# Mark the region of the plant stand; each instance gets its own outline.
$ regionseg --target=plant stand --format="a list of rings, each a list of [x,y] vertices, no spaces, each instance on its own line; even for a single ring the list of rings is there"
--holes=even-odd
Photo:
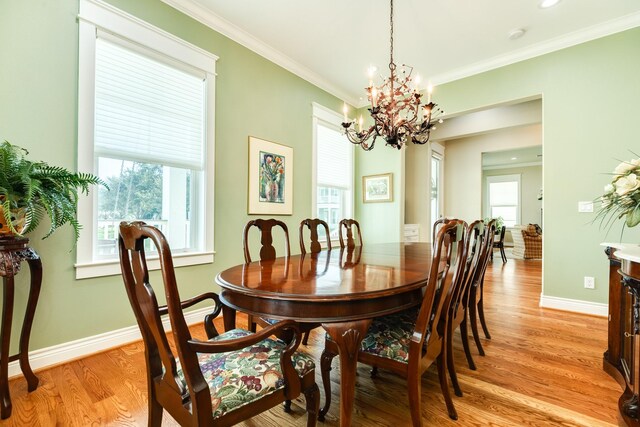
[[[0,330],[0,418],[5,419],[11,415],[12,408],[8,380],[8,362],[18,360],[20,367],[26,379],[29,393],[37,388],[39,380],[33,372],[29,363],[28,354],[29,340],[42,280],[42,266],[40,258],[36,252],[28,246],[29,238],[10,236],[0,238],[0,274],[3,278],[3,296],[2,319]],[[14,276],[19,273],[22,260],[27,262],[31,273],[30,288],[26,310],[20,337],[18,354],[9,356],[11,328],[13,318],[14,298]]]

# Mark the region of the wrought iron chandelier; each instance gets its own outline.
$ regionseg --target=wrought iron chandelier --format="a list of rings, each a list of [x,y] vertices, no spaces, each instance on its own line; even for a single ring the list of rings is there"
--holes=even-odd
[[[368,109],[374,122],[368,129],[363,129],[363,120],[360,116],[357,131],[355,121],[347,118],[347,108],[345,103],[344,110],[344,121],[342,125],[349,141],[360,146],[367,151],[372,149],[378,136],[386,139],[386,145],[400,149],[410,141],[416,144],[426,144],[429,139],[431,130],[435,128],[435,121],[442,123],[442,119],[437,118],[444,113],[431,99],[432,87],[430,83],[427,90],[428,98],[426,104],[422,104],[422,95],[419,90],[419,76],[412,77],[413,67],[402,64],[400,73],[394,59],[394,15],[393,0],[390,0],[390,61],[389,65],[390,75],[377,87],[373,85],[373,74],[376,69],[369,69],[369,85],[366,89],[370,105]]]

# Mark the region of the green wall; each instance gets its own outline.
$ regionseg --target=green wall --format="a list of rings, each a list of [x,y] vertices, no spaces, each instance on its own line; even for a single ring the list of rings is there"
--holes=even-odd
[[[242,261],[241,231],[247,220],[247,155],[249,134],[294,147],[294,216],[279,217],[287,223],[291,231],[293,252],[297,252],[297,226],[302,219],[311,216],[311,191],[312,101],[341,112],[342,101],[157,0],[110,0],[112,4],[218,56],[216,87],[215,253],[215,264],[178,268],[177,274],[183,298],[208,290],[217,289],[213,279],[218,272]],[[77,152],[78,0],[37,1],[33,0],[18,1],[0,0],[0,137],[27,148],[33,157],[76,170]],[[90,336],[135,324],[120,276],[75,281],[73,238],[70,229],[63,229],[45,241],[40,240],[42,232],[32,235],[32,244],[42,256],[44,267],[43,289],[35,320],[31,344],[32,350]],[[23,309],[26,299],[26,274],[20,274],[16,298],[18,314]],[[17,314],[15,323],[21,322],[22,316]],[[14,330],[14,342],[18,331],[17,326]]]
[[[578,201],[592,200],[600,195],[619,159],[628,159],[633,156],[629,151],[640,152],[640,134],[637,123],[640,112],[640,83],[640,27],[624,32],[439,86],[434,90],[434,98],[449,113],[454,114],[541,94],[543,101],[544,268],[543,281],[545,295],[595,302],[606,303],[608,291],[608,263],[599,244],[605,241],[620,241],[618,226],[608,234],[592,222],[595,214],[581,214],[577,212]],[[624,232],[623,241],[640,243],[640,230],[635,229]],[[583,276],[596,276],[596,290],[588,290],[583,288]]]

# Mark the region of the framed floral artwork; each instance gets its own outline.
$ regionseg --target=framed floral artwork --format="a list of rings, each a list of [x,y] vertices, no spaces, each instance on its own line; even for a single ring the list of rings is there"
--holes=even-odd
[[[293,215],[293,148],[254,137],[249,137],[248,214],[277,215]]]
[[[382,174],[366,176],[363,176],[362,181],[363,201],[364,203],[379,202],[389,202],[393,201],[393,173],[388,173],[386,174]]]

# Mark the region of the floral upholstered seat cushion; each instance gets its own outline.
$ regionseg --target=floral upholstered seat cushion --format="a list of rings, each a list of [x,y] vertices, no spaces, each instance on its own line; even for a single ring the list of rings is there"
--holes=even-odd
[[[379,318],[374,319],[370,327],[366,336],[361,343],[361,351],[405,363],[408,363],[410,339],[414,331],[418,313],[418,308],[413,308],[408,310]]]
[[[260,342],[243,349],[231,352],[210,354],[202,353],[198,354],[201,371],[210,389],[212,400],[213,418],[217,418],[284,387],[284,381],[280,363],[280,356],[286,345],[281,341],[268,338]],[[293,363],[298,374],[302,377],[316,367],[313,360],[309,355],[302,352],[295,352],[293,356]],[[243,329],[235,329],[224,333],[210,341],[216,341],[234,339],[253,334]],[[185,386],[184,376],[178,360],[178,375]]]

